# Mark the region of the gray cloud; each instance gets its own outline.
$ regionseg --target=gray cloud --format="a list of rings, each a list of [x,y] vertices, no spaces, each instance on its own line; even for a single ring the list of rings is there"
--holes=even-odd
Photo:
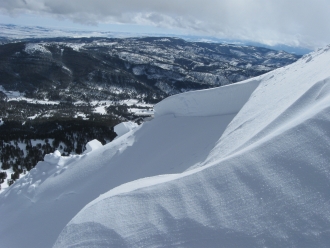
[[[170,28],[179,28],[189,32],[226,38],[251,40],[269,44],[276,44],[281,43],[291,45],[303,46],[315,48],[330,43],[330,0],[324,0],[206,0],[119,0],[43,0],[1,0],[0,5],[1,11],[12,15],[26,12],[38,14],[48,14],[58,18],[67,18],[79,23],[95,25],[99,23],[122,23],[151,25]]]

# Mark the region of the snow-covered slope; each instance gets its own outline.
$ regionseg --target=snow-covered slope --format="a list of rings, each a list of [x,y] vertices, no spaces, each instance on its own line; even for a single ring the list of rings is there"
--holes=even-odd
[[[66,247],[70,245],[108,247],[291,247],[327,247],[330,242],[330,115],[330,51],[329,47],[304,58],[294,65],[283,68],[262,77],[260,85],[228,127],[200,167],[180,174],[146,179],[121,186],[101,196],[86,206],[64,229],[54,247]]]
[[[110,189],[125,183],[142,178],[171,173],[180,173],[193,166],[197,166],[204,161],[222,134],[228,124],[240,108],[236,103],[235,111],[221,115],[206,116],[202,117],[196,116],[183,116],[177,119],[172,115],[162,115],[123,135],[105,146],[81,156],[59,157],[57,153],[45,156],[45,162],[41,162],[23,179],[18,181],[8,190],[0,194],[0,212],[7,214],[2,218],[0,229],[1,243],[8,247],[48,247],[52,246],[60,232],[65,226],[85,205]],[[231,93],[230,86],[223,89]],[[218,105],[223,101],[217,97]],[[249,87],[251,93],[255,87]],[[243,105],[242,99],[236,99]],[[18,239],[16,233],[21,234]],[[190,93],[186,96],[195,96]],[[240,87],[246,87],[242,83]],[[197,98],[202,102],[203,98]],[[120,125],[115,130],[120,129]]]
[[[5,247],[51,247],[56,240],[54,247],[263,247],[326,247],[330,242],[330,139],[330,69],[330,46],[303,58],[294,64],[239,84],[214,89],[187,93],[171,97],[155,106],[155,119],[125,134],[109,144],[81,156],[61,157],[56,154],[47,156],[47,162],[40,162],[32,172],[0,195],[0,213],[7,213],[2,218],[0,229],[1,244]]]

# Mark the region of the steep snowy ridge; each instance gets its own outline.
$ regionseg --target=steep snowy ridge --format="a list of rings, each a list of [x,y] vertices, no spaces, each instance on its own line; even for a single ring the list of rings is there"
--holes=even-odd
[[[154,184],[157,178],[149,178],[140,188],[135,186],[142,181],[119,187],[116,192],[110,191],[84,208],[64,229],[56,242],[55,247],[67,247],[74,244],[83,247],[96,245],[100,247],[219,247],[312,247],[327,247],[330,241],[330,169],[329,165],[330,131],[330,73],[328,69],[330,56],[329,47],[304,58],[293,65],[270,73],[262,78],[260,85],[228,127],[204,163],[206,166],[177,175],[162,177],[162,183]],[[124,192],[119,189],[126,186]],[[126,189],[132,186],[132,192]]]
[[[250,99],[226,130],[222,138],[219,142],[219,149],[216,149],[215,156],[220,157],[230,154],[236,150],[240,150],[253,144],[262,143],[264,139],[270,139],[276,135],[280,135],[287,130],[310,118],[329,104],[328,91],[330,84],[330,71],[328,70],[330,46],[306,56],[292,65],[281,68],[273,72],[263,76],[263,81],[258,88],[251,96]]]
[[[138,127],[106,145],[81,156],[59,157],[58,153],[47,156],[47,162],[41,162],[26,176],[0,195],[0,212],[4,214],[0,228],[1,244],[5,247],[54,247],[264,247],[327,247],[330,242],[330,137],[330,72],[328,68],[330,61],[330,46],[303,58],[296,63],[239,84],[208,90],[186,93],[168,98],[155,107],[155,119]]]
[[[0,227],[1,242],[7,247],[48,247],[52,246],[60,232],[71,219],[87,204],[102,194],[122,184],[143,178],[172,173],[181,173],[193,166],[197,166],[204,161],[225,129],[236,113],[223,115],[207,116],[184,116],[176,118],[172,115],[162,115],[123,135],[106,145],[81,156],[59,157],[58,153],[45,156],[45,162],[41,162],[24,178],[18,181],[9,189],[0,195],[0,212],[8,213],[2,220]],[[20,206],[19,211],[14,211],[15,206]],[[16,233],[20,233],[21,239],[17,239]],[[42,234],[42,238],[36,239],[40,234]],[[140,183],[145,184],[144,179]]]

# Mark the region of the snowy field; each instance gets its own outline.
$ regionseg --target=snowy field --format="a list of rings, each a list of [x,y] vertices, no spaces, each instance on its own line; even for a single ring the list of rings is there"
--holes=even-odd
[[[155,105],[145,103],[140,101],[136,99],[128,99],[130,100],[110,101],[92,101],[91,104],[94,108],[94,113],[97,113],[103,115],[107,114],[107,112],[106,108],[110,106],[128,106],[128,112],[133,114],[136,116],[150,116],[154,114],[153,107]],[[84,102],[80,102],[76,105],[84,105]],[[134,106],[136,107],[131,107]]]
[[[104,115],[108,114],[106,109],[110,106],[128,106],[128,112],[136,116],[140,116],[142,117],[146,116],[150,116],[154,114],[153,109],[154,104],[150,104],[143,102],[136,99],[126,99],[128,100],[112,101],[108,100],[100,101],[91,101],[90,103],[82,101],[79,101],[72,103],[76,106],[87,106],[90,104],[93,108],[93,112],[99,114]],[[60,104],[60,101],[52,101],[48,99],[41,100],[30,98],[25,97],[23,93],[16,91],[6,91],[0,84],[0,91],[5,93],[9,101],[25,101],[28,103],[33,104],[56,105]],[[51,117],[57,112],[51,111],[39,113],[32,116],[27,117],[28,119],[33,120],[37,118],[47,118]],[[88,119],[85,113],[78,112],[72,117],[76,118],[80,117],[85,120],[89,120]],[[40,47],[29,47],[29,49],[37,49]],[[2,119],[0,119],[0,125],[3,125]]]
[[[121,136],[105,146],[101,146],[95,141],[89,144],[90,150],[86,154],[64,157],[58,152],[46,156],[30,173],[0,194],[0,212],[4,214],[0,227],[1,246],[7,247],[190,247],[328,247],[330,243],[330,137],[330,45],[302,58],[298,62],[241,83],[218,88],[181,94],[170,97],[155,106],[155,118],[137,127],[128,123],[115,127]]]

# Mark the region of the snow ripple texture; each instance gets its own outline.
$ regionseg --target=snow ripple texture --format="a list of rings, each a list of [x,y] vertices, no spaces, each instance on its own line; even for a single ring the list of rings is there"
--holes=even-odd
[[[330,242],[330,152],[330,80],[328,66],[330,62],[329,47],[306,57],[294,64],[270,73],[262,77],[259,87],[253,92],[248,101],[229,125],[204,162],[203,166],[178,175],[170,175],[162,179],[153,178],[145,179],[145,183],[137,182],[112,191],[88,204],[64,229],[56,242],[55,247],[67,247],[75,243],[84,248],[95,244],[95,233],[99,233],[98,245],[105,247],[285,247],[327,247]],[[173,102],[180,101],[190,104],[190,101],[182,101],[183,96],[175,96]],[[131,186],[131,190],[124,189]]]
[[[328,247],[330,240],[330,72],[328,67],[330,63],[330,46],[304,57],[296,63],[239,84],[208,90],[186,93],[168,98],[155,107],[155,119],[124,134],[112,142],[81,156],[61,157],[57,153],[47,157],[46,161],[40,163],[30,173],[0,195],[0,211],[4,214],[0,227],[1,244],[5,247],[207,247]]]

